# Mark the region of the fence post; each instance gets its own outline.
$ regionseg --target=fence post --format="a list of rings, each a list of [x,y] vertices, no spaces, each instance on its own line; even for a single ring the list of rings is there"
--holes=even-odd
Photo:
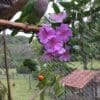
[[[8,100],[12,100],[11,91],[10,82],[9,71],[7,61],[7,47],[6,36],[5,29],[3,32],[3,39],[4,51],[4,59],[6,72],[7,83],[8,91]]]

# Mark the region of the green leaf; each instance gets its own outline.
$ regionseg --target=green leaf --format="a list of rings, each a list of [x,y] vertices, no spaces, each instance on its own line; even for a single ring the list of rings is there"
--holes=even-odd
[[[40,95],[40,100],[45,100],[45,90],[43,90]]]
[[[55,95],[58,96],[60,96],[64,91],[63,87],[61,85],[61,83],[60,85],[57,81],[54,86]]]
[[[32,35],[29,39],[29,43],[31,43],[33,39],[34,35]]]
[[[100,35],[96,35],[98,36],[94,36],[94,38],[90,41],[93,42],[100,42]]]
[[[90,15],[100,11],[100,7],[97,7],[92,10],[87,11],[83,12],[82,13],[84,17],[86,16],[90,16]]]
[[[53,3],[53,7],[55,12],[58,13],[60,13],[60,10],[57,4],[55,3]]]
[[[40,81],[37,86],[40,90],[44,89],[47,85],[47,80],[45,79],[41,81]]]
[[[26,59],[23,61],[23,65],[26,67],[27,67],[32,71],[37,71],[38,70],[37,65],[37,63],[36,62],[31,60],[32,59]]]
[[[68,2],[60,2],[61,5],[66,9],[68,9],[72,7],[72,4]]]
[[[14,32],[11,33],[11,36],[14,36],[18,34],[18,30],[16,29],[12,31]]]
[[[89,2],[91,1],[89,0],[74,0],[78,2],[78,5],[79,7],[85,5]]]

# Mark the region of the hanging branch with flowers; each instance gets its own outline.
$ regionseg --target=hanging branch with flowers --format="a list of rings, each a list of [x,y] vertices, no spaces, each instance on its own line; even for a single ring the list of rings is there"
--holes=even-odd
[[[64,19],[68,18],[67,17],[67,13],[65,11],[61,12],[60,12],[59,8],[57,8],[57,6],[54,2],[54,6],[55,5],[58,10],[59,11],[57,11],[54,9],[56,12],[57,13],[54,13],[50,14],[51,24],[52,25],[48,25],[46,24],[42,25],[42,26],[37,34],[38,37],[40,42],[43,46],[44,50],[44,55],[43,53],[42,59],[45,61],[49,61],[55,59],[62,61],[69,61],[71,56],[70,55],[70,46],[68,44],[69,41],[72,36],[73,36],[72,31],[68,24],[64,24],[63,20],[64,22]],[[55,23],[59,24],[57,26],[53,26],[54,22]]]
[[[64,22],[64,21],[67,17],[68,16],[66,12],[64,11],[60,11],[59,6],[58,8],[57,4],[53,3],[53,8],[54,6],[55,13],[49,14],[49,16],[50,24],[43,24],[40,29],[37,33],[36,35],[39,41],[43,47],[43,53],[41,57],[42,61],[47,62],[47,63],[51,61],[51,62],[54,61],[61,61],[63,62],[70,61],[71,57],[71,52],[70,54],[71,47],[68,42],[69,42],[73,35],[72,29],[70,28],[69,24],[65,23]],[[52,67],[46,66],[46,68],[44,68],[39,72],[39,76],[37,77],[42,76],[40,77],[44,80],[41,80],[38,78],[39,82],[38,85],[37,85],[40,90],[45,89],[40,95],[40,99],[43,100],[44,100],[44,95],[46,90],[47,89],[52,87],[55,94],[55,96],[57,96],[61,95],[64,91],[64,90],[59,82],[60,76],[58,76],[55,72],[51,71],[50,72],[51,68]],[[41,99],[42,97],[43,99]]]
[[[50,17],[51,22],[48,26],[48,24],[44,24],[40,27],[35,26],[31,25],[29,25],[22,23],[15,22],[11,22],[4,20],[0,20],[0,23],[1,29],[8,28],[12,29],[14,28],[20,30],[24,30],[24,32],[34,32],[36,33],[38,38],[39,38],[40,43],[43,45],[44,49],[44,53],[42,57],[44,61],[48,61],[53,59],[57,59],[61,61],[66,61],[70,60],[70,46],[67,45],[68,42],[72,36],[72,31],[68,24],[64,24],[63,22],[67,17],[67,13],[65,11],[61,12],[60,11],[60,10],[57,11],[55,10],[57,12],[49,15]],[[56,4],[54,2],[54,6],[56,5],[56,8],[59,9]],[[58,24],[57,26],[53,26],[53,24],[56,24],[54,23]]]

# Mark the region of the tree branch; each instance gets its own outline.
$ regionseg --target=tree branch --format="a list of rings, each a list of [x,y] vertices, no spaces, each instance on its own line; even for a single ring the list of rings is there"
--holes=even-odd
[[[23,23],[16,22],[12,22],[7,20],[2,20],[1,18],[0,23],[0,27],[1,31],[3,29],[8,29],[6,28],[13,29],[17,29],[21,30],[25,32],[38,32],[40,28],[40,27],[32,25],[28,25]]]

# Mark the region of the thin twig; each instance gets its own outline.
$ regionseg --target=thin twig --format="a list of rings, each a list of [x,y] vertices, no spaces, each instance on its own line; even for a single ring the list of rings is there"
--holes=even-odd
[[[36,93],[36,95],[31,97],[29,100],[36,100],[37,96],[38,98],[39,96],[46,88],[45,86],[45,88],[39,91],[37,95]]]

